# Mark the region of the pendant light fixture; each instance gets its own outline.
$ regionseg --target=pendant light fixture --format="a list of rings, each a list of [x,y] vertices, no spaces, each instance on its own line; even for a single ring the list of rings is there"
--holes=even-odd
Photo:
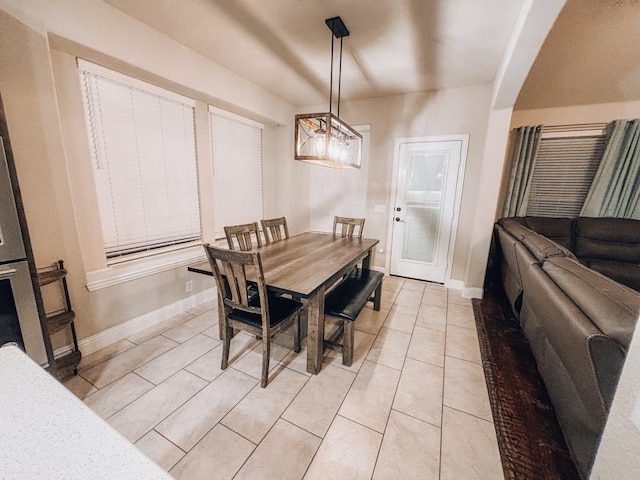
[[[295,159],[334,168],[361,168],[362,135],[340,119],[340,102],[343,38],[350,33],[339,16],[324,20],[331,31],[331,71],[329,105],[329,112],[321,113],[300,114],[295,116]],[[340,38],[337,111],[337,115],[333,114],[332,108],[333,92],[334,38]]]

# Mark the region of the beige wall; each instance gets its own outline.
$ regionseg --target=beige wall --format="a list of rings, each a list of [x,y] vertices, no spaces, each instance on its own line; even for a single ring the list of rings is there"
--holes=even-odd
[[[306,229],[306,204],[290,199],[298,192],[288,184],[299,185],[304,172],[288,165],[285,160],[291,157],[292,141],[282,141],[292,137],[293,107],[284,101],[101,2],[95,1],[29,1],[13,2],[1,0],[0,5],[0,91],[4,102],[36,263],[44,266],[62,257],[68,269],[70,293],[77,316],[76,326],[81,340],[187,297],[185,281],[194,280],[193,294],[212,287],[212,280],[192,274],[182,267],[91,292],[85,286],[87,272],[107,267],[101,251],[101,237],[80,100],[74,56],[78,55],[198,99],[196,116],[200,124],[196,131],[205,240],[210,240],[206,226],[211,215],[212,182],[209,176],[211,159],[206,121],[206,103],[236,111],[266,123],[265,142],[269,147],[265,151],[265,215],[286,215],[293,220],[293,230],[297,232]],[[55,346],[65,342],[61,337]]]
[[[565,107],[549,108],[529,110],[514,110],[511,123],[512,128],[524,125],[534,125],[538,124],[549,125],[559,125],[589,123],[605,123],[617,119],[630,119],[640,117],[640,101],[629,101],[627,102],[605,103],[586,105],[578,105]]]
[[[477,202],[479,184],[476,180],[482,172],[483,155],[492,91],[491,85],[410,94],[341,103],[341,117],[351,124],[371,124],[370,164],[368,172],[366,224],[366,235],[380,239],[380,248],[384,249],[384,253],[376,253],[373,264],[384,268],[391,208],[390,199],[394,159],[394,146],[396,138],[464,134],[470,135],[460,212],[451,277],[455,280],[463,281],[467,287],[482,287],[482,280],[471,285],[466,285],[467,267],[470,261],[473,221],[478,211],[488,208],[493,212],[494,206]],[[483,277],[486,257],[477,260],[476,277]],[[386,205],[386,214],[374,212],[374,205]],[[311,111],[325,106],[310,106],[304,110]]]

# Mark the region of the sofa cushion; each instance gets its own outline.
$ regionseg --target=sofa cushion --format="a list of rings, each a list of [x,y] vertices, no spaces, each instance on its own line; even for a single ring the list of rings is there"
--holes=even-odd
[[[543,261],[551,257],[560,256],[574,256],[570,251],[551,240],[541,235],[531,231],[531,233],[523,238],[522,243],[529,249],[536,259],[542,262]]]
[[[545,272],[556,284],[604,334],[612,338],[626,350],[629,346],[640,311],[640,293],[624,286],[597,272],[571,259],[563,257],[554,257],[545,262],[542,267]]]
[[[594,259],[608,260],[622,262],[640,263],[640,220],[609,218],[600,218],[578,217],[574,223],[574,253],[581,260],[588,261]]]
[[[573,229],[573,218],[556,218],[544,217],[528,216],[526,217],[521,217],[523,225],[540,234],[552,240],[566,248],[572,251]]]

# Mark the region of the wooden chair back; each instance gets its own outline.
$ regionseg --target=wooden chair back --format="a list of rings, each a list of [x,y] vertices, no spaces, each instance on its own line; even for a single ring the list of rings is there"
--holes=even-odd
[[[341,236],[344,237],[353,238],[356,228],[358,231],[357,238],[362,238],[365,219],[363,218],[353,218],[334,216],[333,233],[334,237],[337,232],[337,228],[340,223],[341,227]]]
[[[228,250],[205,244],[205,249],[212,269],[225,311],[226,318],[230,309],[235,309],[259,315],[263,318],[263,329],[266,328],[267,334],[270,325],[269,318],[268,302],[261,259],[259,252],[248,252]],[[249,302],[257,289],[260,301],[259,306],[252,306]],[[247,269],[255,275],[252,282],[247,282]]]
[[[261,247],[262,243],[259,232],[258,222],[253,222],[253,223],[231,226],[225,226],[224,229],[229,248],[232,250],[249,251],[253,249],[252,235],[255,236],[257,247]]]
[[[289,238],[289,235],[286,218],[284,217],[278,217],[280,218],[266,219],[261,220],[262,229],[265,238],[266,244],[268,244]]]

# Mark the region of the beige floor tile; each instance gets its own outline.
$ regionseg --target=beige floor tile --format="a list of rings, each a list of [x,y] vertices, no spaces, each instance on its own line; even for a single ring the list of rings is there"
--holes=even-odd
[[[405,479],[439,480],[440,452],[440,446],[441,432],[439,428],[396,411],[392,409],[376,465],[373,477],[374,480]]]
[[[185,452],[180,449],[159,434],[154,430],[152,430],[135,443],[136,447],[149,458],[166,471],[169,471],[179,461],[185,456]]]
[[[217,312],[210,310],[200,315],[192,318],[181,324],[162,333],[162,335],[179,343],[182,343],[200,333],[217,324],[218,323]]]
[[[219,345],[186,367],[186,370],[208,381],[212,381],[225,371],[221,369],[222,349],[222,344]],[[260,342],[253,336],[249,335],[244,332],[240,332],[232,339],[230,348],[229,359],[229,365],[231,366],[246,354],[252,350]]]
[[[401,277],[385,275],[383,279],[383,288],[399,291],[403,286],[405,282],[405,279]]]
[[[325,363],[357,373],[360,369],[370,348],[375,340],[376,336],[372,334],[363,331],[355,330],[354,335],[354,348],[352,366],[346,366],[342,364],[342,351],[341,347],[335,347],[327,350],[327,354],[324,360]]]
[[[381,297],[381,310],[386,310],[386,311],[390,310],[394,303],[400,291],[389,290],[384,288],[383,287]]]
[[[390,311],[385,321],[384,326],[388,328],[411,334],[413,331],[414,326],[416,322],[418,310],[411,307],[395,305]]]
[[[446,361],[444,379],[444,404],[450,407],[481,418],[488,421],[493,421],[483,369],[481,365],[447,356]]]
[[[267,388],[262,388],[258,385],[244,398],[222,419],[221,423],[256,444],[260,442],[286,409],[308,380],[308,377],[289,369],[284,368],[269,383]]]
[[[70,391],[77,397],[82,400],[89,395],[99,390],[94,386],[81,377],[76,375],[63,382],[64,386]]]
[[[444,370],[439,367],[407,358],[398,386],[393,405],[393,409],[439,427],[441,425],[442,413],[443,380]]]
[[[186,312],[181,313],[159,322],[135,334],[129,336],[126,339],[138,345],[143,343],[152,338],[193,318],[193,316]]]
[[[90,354],[82,357],[78,370],[81,373],[119,354],[136,346],[136,344],[126,339],[121,340]]]
[[[147,380],[157,385],[197,359],[219,345],[220,341],[211,338],[203,335],[196,335],[196,336],[170,350],[135,370],[136,373]]]
[[[413,291],[421,293],[425,292],[424,291],[426,286],[426,282],[418,280],[408,279],[406,279],[403,285],[403,290]]]
[[[303,374],[307,376],[311,376],[311,374],[307,372],[306,368],[307,364],[307,354],[306,345],[307,339],[306,337],[301,340],[301,351],[297,353],[292,351],[280,362],[281,366],[291,369],[299,373]]]
[[[262,342],[258,340],[258,344],[254,348],[241,358],[233,363],[229,363],[233,368],[253,377],[257,379],[261,379],[262,371],[262,365],[263,349]],[[281,346],[272,339],[269,358],[269,371],[272,372],[285,357],[291,352],[291,348]]]
[[[464,306],[471,306],[471,299],[462,297],[462,291],[459,290],[449,289],[448,294],[448,304],[454,304]]]
[[[447,319],[447,308],[434,305],[424,304],[424,302],[421,306],[417,316],[416,325],[421,327],[428,328],[444,332],[446,331]]]
[[[367,356],[368,361],[369,360],[401,371],[411,338],[410,334],[390,329],[383,327],[378,335]]]
[[[326,479],[338,479],[361,480],[370,479],[374,469],[376,459],[382,439],[381,434],[338,415],[335,419],[325,437],[305,476],[305,480]]]
[[[407,289],[406,284],[399,293],[396,298],[394,304],[396,306],[401,306],[410,308],[417,311],[421,303],[424,289],[418,291],[414,290]]]
[[[447,324],[461,327],[476,330],[476,325],[472,305],[467,305],[449,304],[447,311]]]
[[[400,371],[367,361],[365,361],[338,412],[342,416],[384,434],[385,428],[400,376]]]
[[[441,465],[441,480],[457,480],[461,479],[470,480],[476,479],[489,480],[500,480],[504,479],[495,432],[493,424],[470,415],[445,407],[443,414]]]
[[[324,437],[328,429],[355,377],[355,374],[340,368],[324,364],[319,374],[311,376],[309,380],[284,413],[282,418],[320,437]]]
[[[446,336],[446,355],[473,362],[481,365],[481,358],[478,338],[475,330],[472,330],[451,325],[448,325]]]
[[[92,410],[105,420],[153,388],[153,384],[133,373],[130,373],[84,399],[84,403],[92,409]]]
[[[222,375],[217,378],[169,416],[157,426],[156,430],[183,450],[188,451],[236,405],[257,383],[257,380],[229,367]]]
[[[446,290],[438,290],[427,288],[424,293],[422,299],[422,304],[433,305],[446,308],[448,295]]]
[[[166,352],[177,345],[174,341],[161,336],[157,336],[106,361],[82,373],[82,377],[97,387],[102,388],[114,381]]]
[[[255,445],[222,425],[218,424],[169,472],[177,480],[231,480],[253,451]]]
[[[445,355],[445,333],[435,330],[416,326],[407,353],[407,357],[441,367],[444,367]]]
[[[129,440],[135,442],[153,428],[168,415],[207,385],[205,381],[185,371],[181,371],[161,384],[152,389],[108,419],[108,423]]]
[[[201,332],[202,334],[218,340],[220,340],[219,326],[218,322],[212,326]]]
[[[374,335],[378,335],[377,334],[384,323],[389,311],[383,309],[376,311],[371,308],[365,307],[360,313],[356,319],[355,328],[358,330],[364,331]]]
[[[297,480],[302,478],[319,446],[321,439],[286,421],[278,420],[265,438],[255,450],[233,480]]]

